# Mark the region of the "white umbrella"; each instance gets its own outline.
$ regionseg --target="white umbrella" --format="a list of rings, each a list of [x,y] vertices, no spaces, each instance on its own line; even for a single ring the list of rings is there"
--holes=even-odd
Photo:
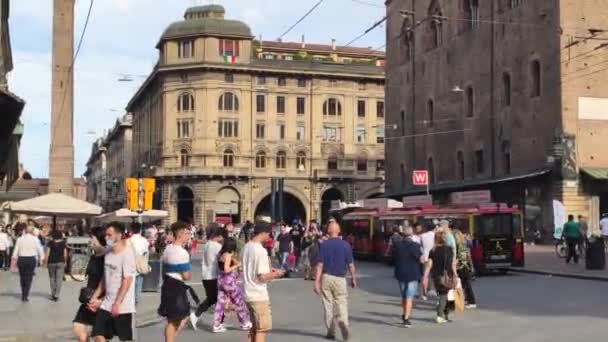
[[[102,208],[98,206],[61,193],[53,193],[22,201],[10,203],[9,210],[14,213],[35,216],[68,217],[92,217],[101,214]]]
[[[95,218],[101,222],[111,222],[115,221],[129,223],[134,222],[139,216],[137,212],[124,208],[123,208],[116,211],[107,213]],[[161,210],[149,210],[141,213],[142,221],[145,222],[149,222],[158,220],[164,218],[168,216],[168,212]]]

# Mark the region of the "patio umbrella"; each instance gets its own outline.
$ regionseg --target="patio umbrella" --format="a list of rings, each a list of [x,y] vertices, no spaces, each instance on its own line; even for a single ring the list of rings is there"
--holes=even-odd
[[[97,216],[101,213],[102,208],[98,206],[61,193],[53,193],[26,200],[10,203],[9,210],[14,213],[35,216],[68,217],[75,217],[80,218]]]
[[[96,217],[97,220],[104,223],[116,221],[126,223],[130,223],[135,221],[139,216],[137,212],[124,208],[111,212]],[[149,210],[141,213],[142,222],[150,222],[158,220],[164,218],[168,216],[168,212],[161,210]]]

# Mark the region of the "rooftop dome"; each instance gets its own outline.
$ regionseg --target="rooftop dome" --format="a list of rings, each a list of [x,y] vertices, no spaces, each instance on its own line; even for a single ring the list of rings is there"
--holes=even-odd
[[[224,19],[225,11],[224,7],[218,5],[195,6],[187,9],[184,16],[185,20],[172,23],[164,32],[160,40],[165,39],[177,38],[187,36],[195,36],[199,35],[218,36],[248,38],[252,38],[251,30],[249,26],[241,21]]]

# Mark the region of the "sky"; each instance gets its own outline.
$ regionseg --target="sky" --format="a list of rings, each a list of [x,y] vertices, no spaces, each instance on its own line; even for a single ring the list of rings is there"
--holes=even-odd
[[[226,18],[243,20],[251,27],[253,34],[266,40],[276,39],[319,0],[94,0],[93,8],[80,53],[75,64],[75,106],[74,115],[75,177],[84,173],[93,142],[113,126],[119,116],[123,115],[127,103],[157,61],[158,54],[155,47],[164,29],[172,22],[181,20],[186,9],[191,6],[211,3],[222,4],[226,9]],[[9,75],[9,88],[27,102],[22,117],[25,129],[19,156],[25,168],[36,178],[48,177],[48,158],[50,142],[50,109],[52,26],[52,0],[12,0],[9,23],[15,70]],[[347,44],[385,15],[383,0],[325,0],[317,9],[285,37],[283,41],[300,41],[303,34],[307,42],[330,44],[333,38],[340,44]],[[382,47],[385,41],[385,27],[383,25],[356,42],[353,46]],[[91,0],[76,0],[75,43],[79,40]],[[133,82],[118,82],[123,74],[132,75]]]

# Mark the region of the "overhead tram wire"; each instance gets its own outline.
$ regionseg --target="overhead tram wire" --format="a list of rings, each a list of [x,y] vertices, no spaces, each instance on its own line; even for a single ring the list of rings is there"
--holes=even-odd
[[[299,19],[285,31],[282,35],[278,37],[279,41],[281,39],[290,32],[300,23],[306,18],[318,7],[324,2],[324,0],[320,0],[310,9]]]
[[[378,27],[387,20],[387,18],[389,17],[385,16],[384,17],[375,23],[361,34],[355,38],[353,39],[345,45],[347,47],[351,45]]]
[[[384,8],[385,6],[380,4],[376,4],[368,1],[360,0],[349,0],[355,3],[372,7],[380,8]]]
[[[73,75],[74,67],[78,57],[86,34],[92,11],[92,9],[94,4],[94,0],[90,0],[90,3],[85,21],[82,32],[80,36],[78,44],[70,66],[68,69],[68,73],[69,79],[71,84],[69,86],[73,88]],[[68,90],[66,89],[63,94],[62,102],[58,115],[60,120],[64,114],[63,111],[67,95]],[[52,131],[51,138],[56,132],[57,126],[52,127]]]

